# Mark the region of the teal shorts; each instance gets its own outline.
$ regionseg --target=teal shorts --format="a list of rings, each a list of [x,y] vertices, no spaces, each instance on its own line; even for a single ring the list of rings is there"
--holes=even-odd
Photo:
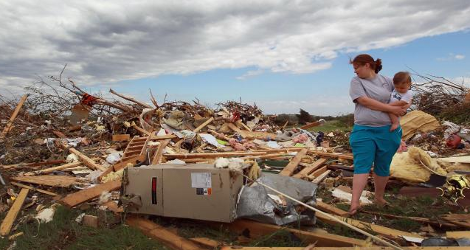
[[[364,174],[369,173],[373,165],[375,174],[379,176],[389,176],[390,172],[390,165],[393,157],[401,143],[402,131],[401,127],[399,127],[390,133],[390,125],[379,127],[374,127],[359,125],[354,125],[353,130],[350,136],[350,144],[352,149],[354,160],[354,174]]]

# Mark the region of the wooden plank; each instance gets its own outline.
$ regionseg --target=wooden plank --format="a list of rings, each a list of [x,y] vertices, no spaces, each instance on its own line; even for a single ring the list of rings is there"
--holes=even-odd
[[[153,134],[149,132],[138,126],[134,124],[134,125],[131,126],[143,135],[150,136]]]
[[[341,159],[349,160],[353,160],[353,155],[348,153],[349,154],[335,153],[329,153],[322,151],[316,150],[312,148],[308,148],[309,150],[309,154],[320,156],[324,158]],[[271,152],[269,153],[278,152],[288,152],[299,151],[305,148],[295,147],[287,147],[289,148],[277,149],[273,149],[265,150],[267,149],[259,150],[252,150],[255,152]]]
[[[204,248],[199,247],[196,243],[179,236],[163,227],[149,220],[143,219],[136,216],[127,216],[126,222],[128,225],[141,230],[144,234],[161,242],[172,249],[179,250],[204,250]]]
[[[449,238],[470,238],[470,231],[447,231],[446,233],[446,237]]]
[[[36,168],[40,166],[49,165],[60,164],[65,163],[65,160],[53,160],[49,161],[40,162],[28,163],[23,163],[8,165],[0,165],[3,169],[20,168]]]
[[[322,122],[318,121],[314,121],[316,122],[312,122],[305,125],[301,127],[300,128],[305,130],[310,128],[318,126],[322,124]]]
[[[24,188],[35,191],[49,195],[54,196],[58,196],[58,194],[41,189],[30,186],[15,182],[9,182],[13,185]]]
[[[59,138],[64,138],[62,139],[67,138],[65,134],[59,131],[54,131],[56,130],[52,131],[54,134],[55,135]]]
[[[235,124],[231,123],[226,123],[229,128],[234,131],[240,135],[244,138],[249,139],[263,139],[270,138],[272,139],[276,137],[276,134],[272,133],[256,131],[247,131],[239,129]]]
[[[120,97],[124,99],[135,103],[141,106],[146,108],[153,109],[153,107],[145,103],[139,101],[129,96],[123,95],[118,93],[111,89],[110,88],[109,92]]]
[[[72,207],[97,197],[104,191],[113,191],[119,189],[121,186],[121,181],[119,180],[115,180],[117,181],[112,181],[102,184],[97,185],[93,187],[76,192],[68,195],[64,198],[60,200],[61,203],[67,206]]]
[[[41,185],[56,187],[70,187],[70,186],[78,183],[77,179],[76,177],[68,176],[40,175],[38,176],[27,176],[11,177],[10,179],[21,182],[25,182],[30,183]]]
[[[112,141],[114,142],[129,141],[130,139],[130,135],[128,134],[113,134],[112,137]]]
[[[5,236],[9,234],[13,225],[14,221],[15,221],[24,202],[28,194],[29,190],[30,189],[24,188],[20,190],[20,192],[14,203],[5,217],[0,226],[0,234],[1,236]]]
[[[248,131],[252,131],[252,129],[245,124],[240,120],[239,120],[236,122],[246,130]]]
[[[307,154],[308,150],[306,149],[302,149],[301,151],[296,154],[296,155],[280,173],[280,175],[287,176],[292,176],[293,173],[295,169],[298,165],[304,156]]]
[[[81,165],[83,163],[79,162],[73,162],[71,163],[65,164],[60,166],[48,168],[47,169],[39,170],[32,172],[35,174],[43,174],[50,173],[54,171],[63,170],[65,169],[77,167]]]
[[[428,224],[438,227],[442,227],[443,226],[451,228],[454,227],[458,227],[457,225],[447,222],[442,219],[432,219],[420,217],[402,216],[389,214],[385,214],[376,212],[368,211],[363,210],[362,212],[387,218],[402,219],[406,219],[421,223]]]
[[[298,178],[304,178],[306,177],[314,171],[321,167],[321,166],[328,160],[324,158],[320,158],[320,159],[316,161],[312,164],[306,167],[293,176],[293,177]]]
[[[115,213],[115,214],[124,212],[124,211],[123,207],[118,207],[117,203],[113,201],[109,201],[103,204],[103,206],[105,206],[111,211]]]
[[[282,157],[289,158],[293,158],[294,156],[286,154],[287,153],[275,153],[273,154],[267,154],[263,155],[251,156],[242,157],[242,159],[270,159]]]
[[[310,180],[311,179],[314,179],[318,177],[322,174],[326,172],[327,170],[327,166],[324,166],[316,170],[308,176]]]
[[[192,131],[196,133],[198,132],[213,121],[215,119],[212,117],[206,121],[195,129]]]
[[[209,238],[202,237],[198,237],[196,238],[190,238],[189,240],[207,247],[211,249],[216,249],[224,243],[222,243],[217,241]]]
[[[312,179],[312,183],[318,184],[322,182],[332,171],[330,170],[328,170],[326,171],[317,177],[313,180]]]
[[[328,213],[333,214],[344,217],[346,217],[348,216],[348,212],[333,206],[317,200],[315,208],[316,207],[321,210]]]
[[[177,138],[177,136],[173,134],[169,134],[161,136],[153,135],[152,134],[151,140],[159,140],[172,139]]]
[[[69,152],[74,154],[78,156],[79,158],[84,164],[85,165],[91,169],[94,170],[106,171],[106,168],[96,163],[90,158],[74,148],[69,148]]]
[[[163,156],[169,159],[178,159],[197,158],[210,158],[227,157],[248,156],[263,155],[267,154],[264,152],[227,152],[223,153],[200,153],[180,154],[163,154]]]
[[[4,138],[9,131],[11,130],[13,123],[22,107],[28,96],[27,94],[25,95],[23,95],[16,107],[10,118],[1,134],[0,133],[0,138]]]
[[[458,225],[462,227],[470,228],[470,214],[446,214],[439,217],[451,223]]]
[[[309,152],[314,155],[323,156],[321,157],[335,158],[340,159],[353,160],[353,155],[351,154],[347,154],[333,153],[329,153],[321,151],[315,150],[310,150]]]
[[[153,158],[151,164],[152,162],[152,165],[160,164],[162,159],[163,152],[165,148],[169,143],[171,140],[172,139],[167,139],[163,141],[162,141],[160,145],[159,144],[158,149]]]
[[[437,159],[440,160],[448,162],[457,163],[470,163],[470,156],[461,156],[457,157],[454,157],[442,158]]]
[[[252,247],[230,246],[224,246],[219,250],[395,250],[395,248],[389,247],[381,247],[383,246],[377,247],[315,247],[317,246],[307,247]],[[450,247],[444,246],[438,246],[434,247],[428,246],[426,247],[400,247],[401,249],[406,250],[464,250],[464,247],[454,246]]]
[[[139,156],[135,156],[127,160],[123,161],[121,161],[117,163],[110,169],[109,169],[103,173],[108,173],[114,170],[115,171],[119,171],[119,170],[124,168],[125,167],[130,163],[133,165],[134,165],[138,162],[140,162],[144,160],[145,159],[145,155],[137,155]]]
[[[372,231],[384,236],[391,238],[398,238],[402,236],[408,236],[412,237],[423,238],[419,234],[408,232],[398,230],[389,228],[382,226],[369,223],[349,218],[345,218],[340,216],[331,215],[338,219],[343,221],[351,225],[366,231]],[[320,213],[315,213],[316,217],[322,221],[334,225],[338,225],[340,224],[336,221]]]
[[[316,246],[356,246],[364,246],[368,243],[366,241],[342,236],[327,233],[323,232],[316,232],[304,231],[296,229],[281,227],[276,225],[266,224],[258,222],[246,220],[237,220],[229,224],[222,224],[229,228],[238,232],[242,232],[248,230],[251,237],[259,237],[271,234],[282,229],[288,231],[292,233],[299,238],[304,242],[312,243],[316,243]]]

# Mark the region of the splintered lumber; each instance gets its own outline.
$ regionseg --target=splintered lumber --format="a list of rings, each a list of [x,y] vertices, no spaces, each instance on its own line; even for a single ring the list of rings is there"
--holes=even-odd
[[[309,148],[309,154],[320,156],[324,158],[341,159],[349,160],[353,160],[353,155],[348,153],[349,154],[337,153],[329,153]],[[305,148],[295,147],[290,147],[286,148],[279,149],[259,150],[254,150],[254,152],[267,152],[271,153],[276,152],[287,152],[300,151]]]
[[[85,165],[91,169],[94,170],[106,171],[106,168],[98,164],[93,160],[79,151],[74,148],[69,148],[69,152],[74,154],[78,156],[83,162],[84,164]]]
[[[406,219],[421,223],[428,224],[438,227],[443,227],[441,226],[450,227],[455,227],[459,226],[445,221],[442,219],[432,219],[420,217],[398,216],[400,215],[398,215],[386,214],[368,211],[363,211],[361,212],[366,213],[380,216],[384,217],[389,218]]]
[[[1,236],[5,236],[9,234],[11,230],[13,224],[16,219],[23,204],[28,194],[29,190],[30,189],[22,188],[20,192],[14,203],[5,217],[0,226],[0,234]]]
[[[305,125],[301,127],[300,128],[305,130],[310,128],[318,126],[322,124],[322,122],[318,121],[314,121],[316,122],[312,122]]]
[[[2,165],[1,167],[5,169],[18,168],[36,168],[41,166],[48,165],[60,164],[65,163],[65,160],[52,160],[50,161],[39,162],[33,163],[22,163],[10,165]]]
[[[161,136],[156,135],[152,135],[150,139],[153,140],[159,140],[172,139],[177,138],[177,136],[173,134],[169,134],[165,135],[161,135]]]
[[[312,183],[318,184],[320,183],[330,174],[331,170],[328,170],[326,171],[317,177],[313,180],[312,179]]]
[[[128,134],[116,134],[112,135],[112,141],[114,142],[129,141],[130,139],[130,135]]]
[[[437,159],[440,160],[448,162],[457,163],[470,163],[470,156],[461,156],[457,157],[454,157],[442,158]]]
[[[345,218],[338,216],[333,216],[336,218],[348,224],[363,230],[372,231],[376,233],[387,237],[394,238],[398,238],[402,236],[408,236],[412,237],[423,238],[419,234],[408,232],[393,229],[378,225],[349,218]],[[334,225],[340,224],[335,220],[320,213],[315,213],[316,217],[322,221]]]
[[[147,108],[151,108],[153,107],[145,103],[139,101],[131,97],[120,94],[111,89],[108,91],[113,94],[122,98],[131,102],[133,102],[143,107]]]
[[[335,158],[349,160],[353,160],[353,155],[351,154],[347,154],[333,153],[329,153],[321,151],[315,150],[310,150],[309,153],[320,156],[324,157]]]
[[[444,214],[446,215],[442,215],[441,218],[449,222],[462,227],[470,228],[470,214]]]
[[[65,169],[77,167],[81,165],[83,163],[79,162],[73,162],[71,163],[65,164],[60,166],[48,168],[46,169],[35,171],[34,170],[34,174],[43,174],[50,173],[54,171],[63,170]]]
[[[241,158],[244,159],[270,159],[282,157],[287,158],[291,158],[294,156],[284,153],[275,153],[271,154],[267,154],[258,156],[248,156]]]
[[[315,247],[286,247],[251,247],[229,246],[225,246],[219,250],[391,250],[396,249],[391,247]],[[428,246],[424,247],[400,247],[400,249],[407,250],[461,250],[465,249],[464,247],[454,246]]]
[[[118,207],[118,204],[116,202],[112,201],[109,201],[103,204],[103,206],[105,206],[111,211],[117,214],[117,213],[121,213],[125,211],[124,210],[122,207]]]
[[[121,181],[119,180],[114,180],[116,181],[111,181],[106,183],[97,185],[93,187],[76,192],[68,195],[64,198],[60,200],[61,203],[69,207],[73,207],[77,205],[97,197],[103,192],[106,191],[110,192],[119,189],[121,186]]]
[[[320,159],[316,161],[312,164],[306,167],[293,176],[293,177],[298,178],[302,178],[306,177],[314,171],[321,167],[327,160],[328,159],[321,158]]]
[[[239,129],[235,124],[231,123],[226,123],[229,128],[234,131],[240,135],[244,138],[249,139],[263,139],[270,138],[272,139],[276,137],[276,134],[272,133],[256,131],[248,131]]]
[[[364,246],[367,244],[366,241],[333,234],[322,232],[316,232],[306,231],[278,226],[276,225],[266,224],[258,222],[246,220],[237,220],[229,224],[223,224],[231,230],[234,230],[238,232],[242,232],[249,229],[250,237],[259,237],[267,235],[280,230],[286,230],[290,232],[303,241],[303,242],[314,243],[318,246]]]
[[[52,131],[58,138],[64,138],[62,139],[67,138],[65,134],[59,131],[54,131],[56,130]]]
[[[28,96],[29,95],[23,95],[15,109],[6,125],[4,129],[0,135],[0,138],[4,138],[9,131],[11,130],[13,123],[17,116],[19,112],[22,107]]]
[[[163,154],[163,156],[169,159],[178,159],[197,158],[209,158],[228,157],[249,156],[261,155],[265,155],[267,153],[263,152],[226,152],[224,153],[200,153],[180,154]]]
[[[220,245],[221,247],[222,243],[209,238],[202,237],[198,237],[196,238],[190,238],[189,240],[193,241],[194,242],[210,248],[211,249],[217,249]]]
[[[316,207],[325,212],[332,214],[338,215],[343,217],[347,217],[348,216],[348,212],[333,206],[325,203],[321,201],[316,201]]]
[[[470,231],[447,231],[446,233],[446,237],[449,238],[470,238]]]
[[[314,179],[318,177],[327,171],[327,166],[324,166],[316,170],[307,177],[310,179]]]
[[[69,176],[47,175],[41,175],[37,176],[25,176],[11,177],[10,179],[21,182],[25,182],[30,183],[41,185],[56,187],[70,187],[70,186],[78,183],[77,178],[75,177]]]
[[[245,124],[244,124],[241,120],[239,124],[245,129],[249,131],[252,131],[252,129]]]
[[[160,143],[160,146],[159,144],[158,149],[153,158],[151,164],[152,162],[152,165],[160,164],[162,159],[162,155],[164,150],[171,140],[172,139],[167,139]]]
[[[111,172],[115,171],[119,171],[121,169],[125,168],[129,163],[133,165],[144,160],[146,156],[141,154],[134,157],[128,159],[124,161],[120,161],[115,164],[111,167],[110,167],[105,171],[101,174],[99,178],[101,178],[107,175]]]
[[[126,222],[128,225],[141,230],[144,234],[152,238],[156,239],[172,249],[177,250],[203,250],[204,248],[199,247],[197,244],[180,236],[161,226],[149,220],[144,219],[136,216],[127,216]]]
[[[302,149],[301,151],[296,154],[296,155],[280,173],[280,175],[287,176],[291,176],[298,165],[304,156],[307,154],[308,150],[306,149]]]
[[[53,196],[57,196],[58,194],[41,189],[30,186],[15,182],[9,182],[13,185],[24,188],[35,191],[49,195]]]
[[[146,136],[150,136],[153,134],[149,132],[138,126],[134,124],[131,126],[142,134]]]
[[[195,129],[192,131],[196,133],[198,132],[213,121],[215,119],[212,117],[206,121]]]

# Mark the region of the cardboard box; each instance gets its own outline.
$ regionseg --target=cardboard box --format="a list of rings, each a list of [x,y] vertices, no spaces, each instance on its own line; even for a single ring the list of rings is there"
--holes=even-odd
[[[236,216],[236,204],[239,192],[243,184],[243,177],[240,173],[231,172],[227,169],[218,169],[209,164],[201,164],[179,165],[162,164],[150,166],[134,168],[129,168],[125,174],[123,185],[123,198],[136,200],[136,197],[140,197],[140,204],[128,207],[129,212],[134,213],[148,214],[172,217],[197,219],[202,220],[224,222],[230,222],[234,220]]]

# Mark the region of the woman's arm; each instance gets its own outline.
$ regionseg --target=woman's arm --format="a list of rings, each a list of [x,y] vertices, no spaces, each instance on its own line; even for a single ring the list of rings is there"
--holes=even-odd
[[[406,113],[406,107],[404,106],[394,106],[387,104],[385,104],[374,99],[364,96],[360,97],[355,100],[360,104],[370,109],[389,113],[394,114],[398,116],[401,116]]]

